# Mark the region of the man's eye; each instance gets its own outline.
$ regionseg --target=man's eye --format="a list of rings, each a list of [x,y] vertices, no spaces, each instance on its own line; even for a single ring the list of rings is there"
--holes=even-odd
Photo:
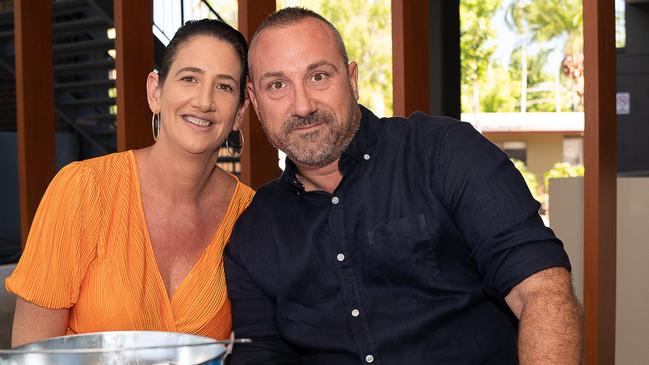
[[[193,76],[183,76],[181,79],[182,81],[189,82],[191,83],[196,82],[196,78]]]
[[[313,80],[316,81],[322,81],[326,78],[326,74],[322,73],[317,73],[313,75]]]
[[[276,81],[272,83],[271,84],[271,88],[277,90],[281,89],[283,87],[283,83],[280,81]]]

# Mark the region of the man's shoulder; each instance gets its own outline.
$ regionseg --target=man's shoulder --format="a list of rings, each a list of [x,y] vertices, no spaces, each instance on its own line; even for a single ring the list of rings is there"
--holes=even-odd
[[[286,201],[287,187],[281,176],[258,188],[251,202],[239,219],[242,222],[250,221],[266,215],[268,211],[272,212],[282,205],[281,204]]]
[[[415,112],[407,117],[397,117],[383,118],[382,122],[389,133],[401,131],[405,132],[410,131],[429,138],[433,134],[444,134],[446,130],[457,125],[463,124],[460,120],[445,116],[430,115],[422,112]]]
[[[461,123],[459,120],[446,116],[436,115],[431,115],[420,111],[416,111],[406,117],[398,117],[398,116],[387,118],[382,118],[386,123],[399,122],[406,122],[407,124],[418,125],[424,125],[428,127],[432,127],[445,128],[454,124]]]
[[[259,202],[256,204],[273,204],[277,201],[283,201],[282,195],[286,194],[288,188],[282,176],[281,176],[263,185],[257,189],[253,202]]]

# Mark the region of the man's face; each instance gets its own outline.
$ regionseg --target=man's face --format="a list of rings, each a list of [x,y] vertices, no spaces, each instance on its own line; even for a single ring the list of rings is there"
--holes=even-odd
[[[250,66],[251,78],[247,88],[267,137],[273,145],[287,154],[290,159],[299,164],[314,167],[323,167],[337,160],[348,145],[360,124],[360,112],[357,102],[357,67],[355,63],[346,64],[336,45],[335,36],[327,25],[316,19],[307,18],[291,25],[267,28],[259,35],[251,46]]]

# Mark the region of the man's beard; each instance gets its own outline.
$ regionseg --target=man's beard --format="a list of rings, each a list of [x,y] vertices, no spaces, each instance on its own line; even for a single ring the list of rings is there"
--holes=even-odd
[[[360,111],[358,105],[354,102],[350,103],[349,120],[343,122],[337,121],[335,116],[328,111],[318,110],[304,117],[291,117],[284,122],[280,132],[276,134],[271,134],[262,121],[262,126],[271,144],[286,153],[293,162],[312,167],[323,167],[337,160],[350,143],[360,124]],[[294,129],[315,124],[321,124],[315,131],[303,133],[293,131]]]

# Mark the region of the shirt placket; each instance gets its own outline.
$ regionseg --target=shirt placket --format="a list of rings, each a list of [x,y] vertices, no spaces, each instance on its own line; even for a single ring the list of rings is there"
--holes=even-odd
[[[335,192],[331,199],[329,222],[333,245],[336,251],[336,257],[331,259],[336,267],[346,308],[346,316],[358,348],[358,353],[362,362],[368,364],[379,364],[380,362],[376,355],[376,348],[368,318],[365,313],[359,285],[359,278],[354,262],[358,262],[352,255],[353,250],[350,249],[354,242],[347,242],[343,197],[339,192]]]

